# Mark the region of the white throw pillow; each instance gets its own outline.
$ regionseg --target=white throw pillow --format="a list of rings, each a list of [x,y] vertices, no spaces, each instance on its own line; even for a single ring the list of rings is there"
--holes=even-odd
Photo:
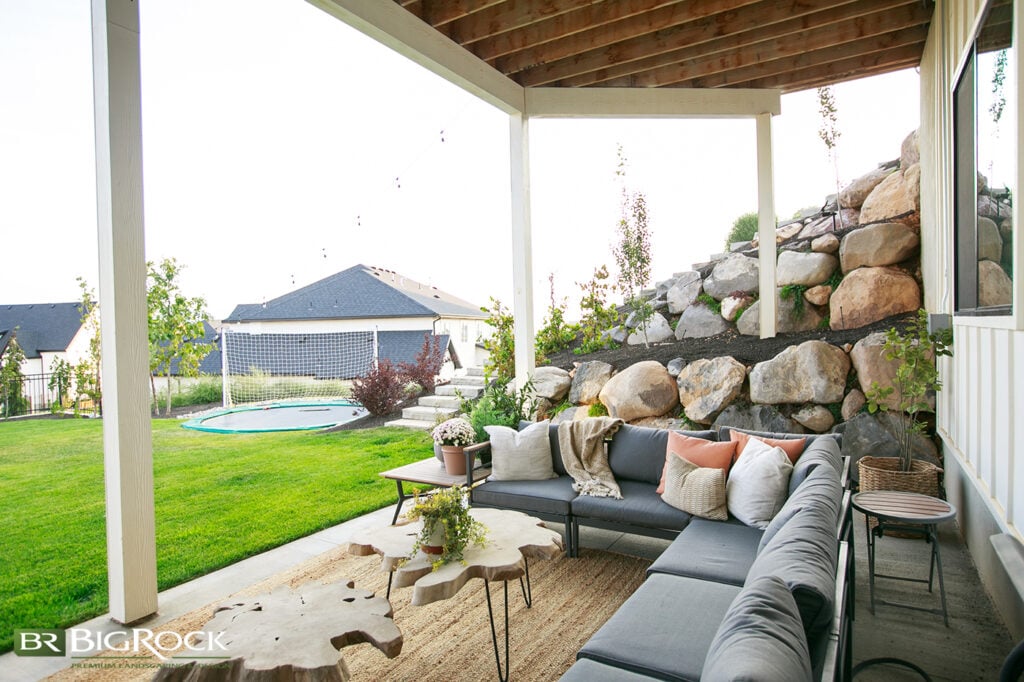
[[[764,529],[783,506],[787,498],[789,480],[793,467],[787,454],[779,447],[773,447],[762,441],[751,438],[730,470],[726,488],[728,512],[748,526]]]
[[[549,419],[531,425],[520,431],[509,427],[496,425],[484,427],[490,438],[492,461],[492,472],[489,480],[542,480],[556,477],[552,462],[552,455],[548,435]]]

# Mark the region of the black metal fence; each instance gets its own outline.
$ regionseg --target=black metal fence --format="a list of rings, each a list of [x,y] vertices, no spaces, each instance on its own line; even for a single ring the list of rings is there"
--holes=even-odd
[[[63,396],[59,395],[58,390],[49,388],[51,374],[47,373],[23,375],[17,383],[13,384],[5,383],[0,389],[0,418],[4,418],[32,414],[46,413],[51,411],[51,406],[61,404]]]

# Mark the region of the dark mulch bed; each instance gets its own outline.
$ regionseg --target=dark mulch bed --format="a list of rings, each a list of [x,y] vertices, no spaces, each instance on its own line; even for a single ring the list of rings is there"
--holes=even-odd
[[[818,330],[800,333],[780,334],[774,338],[766,339],[741,335],[733,330],[712,337],[671,341],[653,345],[647,348],[642,345],[625,345],[616,349],[600,351],[584,355],[575,355],[571,349],[553,355],[548,358],[550,365],[572,370],[574,363],[597,360],[609,363],[619,370],[642,360],[655,360],[665,364],[676,358],[681,358],[687,363],[700,359],[730,356],[747,366],[773,358],[786,348],[810,340],[822,340],[838,346],[853,344],[873,332],[886,330],[894,326],[902,326],[914,315],[904,314],[891,317],[857,329],[837,331],[829,330]]]

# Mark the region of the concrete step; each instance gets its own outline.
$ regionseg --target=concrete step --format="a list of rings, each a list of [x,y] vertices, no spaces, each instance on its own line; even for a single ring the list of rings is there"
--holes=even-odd
[[[428,407],[434,407],[458,409],[461,407],[461,402],[457,396],[448,396],[434,395],[432,396],[424,396],[418,399],[418,405]]]
[[[401,427],[422,430],[431,430],[434,425],[434,421],[427,422],[427,421],[404,419],[390,421],[385,423],[386,426]]]
[[[440,418],[446,419],[456,414],[457,410],[452,408],[431,407],[423,406],[406,407],[402,411],[402,418],[430,422],[432,426],[434,421]]]
[[[454,376],[451,383],[458,385],[477,386],[482,386],[486,385],[485,378],[481,375],[468,375],[464,376]]]
[[[456,389],[460,392],[464,398],[468,399],[478,397],[483,391],[483,386],[469,386],[454,384],[448,384],[435,387],[435,396],[457,396]]]
[[[467,367],[462,370],[461,376],[475,376],[484,377],[484,369],[481,367]]]

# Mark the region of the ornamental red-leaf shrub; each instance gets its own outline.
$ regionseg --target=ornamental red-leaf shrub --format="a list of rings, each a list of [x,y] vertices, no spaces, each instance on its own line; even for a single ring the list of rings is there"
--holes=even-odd
[[[353,383],[352,392],[353,397],[371,414],[375,416],[383,416],[393,412],[404,396],[404,389],[407,379],[388,359],[380,359],[378,364],[363,376],[355,379]]]
[[[425,392],[429,393],[434,390],[437,376],[440,372],[444,362],[444,352],[441,347],[441,341],[440,336],[434,336],[431,344],[431,334],[425,333],[422,347],[415,359],[414,363],[400,362],[397,369],[410,380],[415,382],[421,386]]]

